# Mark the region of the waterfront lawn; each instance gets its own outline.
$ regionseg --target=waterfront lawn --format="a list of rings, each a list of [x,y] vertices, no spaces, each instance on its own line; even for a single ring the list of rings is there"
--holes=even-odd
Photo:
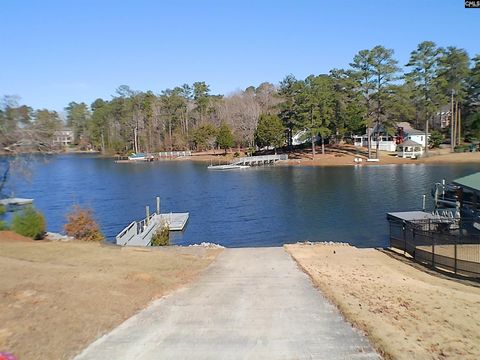
[[[173,247],[149,249],[132,249],[101,245],[97,243],[33,241],[10,232],[0,232],[0,351],[11,351],[20,359],[69,359],[94,340],[143,308],[151,301],[190,281],[212,262],[221,250],[198,247],[183,248]]]
[[[377,348],[388,359],[480,359],[480,288],[423,271],[421,267],[402,262],[374,249],[358,249],[350,246],[306,245],[286,245],[286,249],[306,272],[310,275],[314,282],[331,301],[336,304],[347,319],[366,333]]]

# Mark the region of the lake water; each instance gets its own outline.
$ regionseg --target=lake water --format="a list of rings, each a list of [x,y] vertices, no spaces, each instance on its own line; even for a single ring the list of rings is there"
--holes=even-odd
[[[451,180],[480,170],[480,164],[444,165],[406,165],[346,167],[295,167],[271,166],[224,172],[207,171],[206,164],[188,161],[168,161],[138,164],[116,164],[111,160],[88,155],[51,156],[47,163],[37,162],[33,167],[33,172],[29,182],[13,178],[12,190],[20,197],[35,198],[34,204],[46,215],[48,231],[61,232],[67,211],[76,203],[91,207],[104,233],[110,240],[132,221],[145,218],[145,204],[155,210],[155,197],[160,195],[162,212],[190,212],[190,218],[184,233],[174,233],[173,242],[179,244],[214,242],[230,247],[269,246],[300,241],[340,241],[363,247],[383,246],[387,244],[388,228],[385,212],[421,209],[422,194],[427,194],[427,207],[432,205],[430,190],[433,184],[443,178]]]

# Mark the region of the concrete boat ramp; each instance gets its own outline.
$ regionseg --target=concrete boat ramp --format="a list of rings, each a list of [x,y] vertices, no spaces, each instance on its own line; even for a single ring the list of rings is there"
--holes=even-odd
[[[104,359],[128,360],[183,359],[379,359],[366,338],[345,321],[334,306],[330,304],[312,284],[308,276],[301,271],[283,248],[254,248],[250,249],[226,249],[202,275],[186,287],[156,301],[148,307],[93,343],[74,359],[79,360]]]

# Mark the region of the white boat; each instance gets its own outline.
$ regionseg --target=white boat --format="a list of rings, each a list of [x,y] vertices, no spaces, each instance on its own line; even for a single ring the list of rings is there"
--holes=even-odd
[[[249,168],[249,166],[243,165],[234,165],[228,164],[230,165],[209,165],[207,168],[210,170],[227,170],[244,169]]]
[[[154,157],[152,155],[143,153],[135,153],[129,156],[128,155],[128,160],[133,161],[152,161]]]
[[[33,199],[23,198],[7,198],[5,199],[1,199],[0,201],[0,205],[7,206],[22,206],[26,205],[31,204],[33,203]]]

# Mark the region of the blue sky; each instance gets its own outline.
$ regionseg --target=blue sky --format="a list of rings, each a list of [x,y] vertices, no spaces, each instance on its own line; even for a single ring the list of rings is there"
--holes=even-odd
[[[452,45],[466,49],[471,56],[480,53],[480,9],[464,9],[464,0],[341,0],[319,1],[181,0],[122,0],[113,1],[91,0],[45,0],[39,1],[3,0],[0,5],[0,95],[19,95],[23,102],[34,107],[61,110],[71,101],[92,103],[98,97],[110,99],[119,85],[126,84],[136,90],[159,92],[164,89],[196,81],[206,81],[213,92],[224,94],[266,81],[277,83],[287,74],[293,74],[298,78],[327,72],[333,68],[345,68],[359,50],[380,44],[394,49],[401,66],[407,62],[410,53],[420,41],[431,40],[442,46]]]

